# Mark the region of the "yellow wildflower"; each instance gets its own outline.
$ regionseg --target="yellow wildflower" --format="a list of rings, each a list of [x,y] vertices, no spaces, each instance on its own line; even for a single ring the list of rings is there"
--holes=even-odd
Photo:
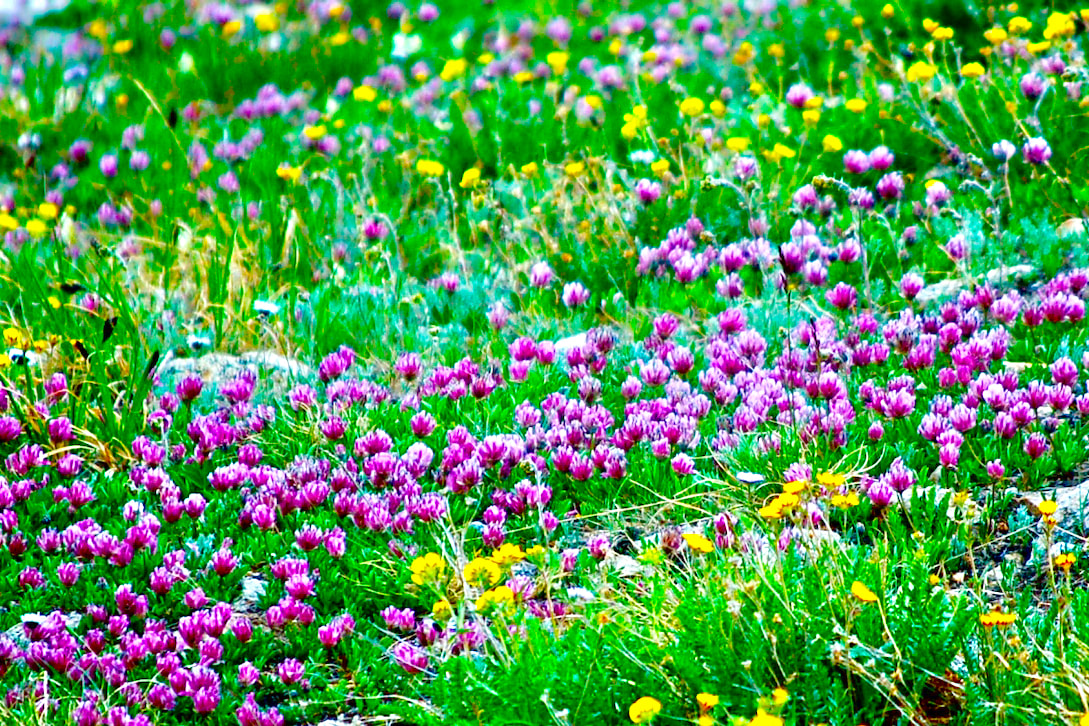
[[[1070,552],[1066,552],[1055,556],[1053,560],[1053,565],[1068,571],[1076,560],[1076,554]]]
[[[668,172],[670,165],[669,161],[665,159],[660,159],[651,163],[650,167],[652,172],[657,175],[661,176]]]
[[[357,101],[368,102],[373,102],[377,97],[377,92],[373,87],[366,85],[361,85],[353,90],[353,96]]]
[[[697,533],[686,533],[682,535],[689,548],[698,553],[705,554],[712,552],[714,548],[712,542],[702,535]]]
[[[1023,16],[1017,16],[1012,18],[1007,25],[1008,31],[1013,34],[1019,34],[1027,32],[1032,28],[1033,23]]]
[[[709,109],[714,116],[721,119],[725,114],[727,109],[724,103],[717,99],[713,99],[709,105]]]
[[[58,216],[59,210],[58,206],[49,202],[42,202],[38,208],[38,216],[46,220],[53,220]]]
[[[271,12],[259,13],[254,18],[254,22],[257,29],[262,32],[276,32],[279,28],[279,20],[278,16]]]
[[[648,723],[656,717],[662,710],[662,704],[656,698],[645,696],[640,698],[630,705],[628,715],[632,722],[636,724],[643,724]]]
[[[819,121],[821,114],[820,110],[816,109],[805,109],[802,113],[803,122],[809,125],[816,125]]]
[[[750,140],[746,137],[731,137],[726,140],[727,149],[739,153],[745,152],[749,148]]]
[[[327,127],[323,124],[313,126],[306,126],[303,130],[303,135],[308,139],[312,141],[317,141],[324,137],[327,133]]]
[[[439,75],[442,80],[448,82],[457,79],[465,73],[468,67],[468,62],[464,59],[452,59],[446,61]]]
[[[3,332],[3,339],[5,344],[9,347],[21,347],[25,339],[23,333],[16,328],[12,327],[6,327]]]
[[[514,606],[514,592],[507,586],[503,585],[493,589],[486,591],[479,596],[475,602],[476,610],[483,614],[502,612],[510,612]]]
[[[785,55],[785,46],[781,43],[775,43],[768,47],[768,52],[772,57],[782,59]]]
[[[783,726],[783,720],[777,716],[767,713],[762,709],[758,709],[756,716],[749,722],[749,726]]]
[[[794,480],[784,484],[783,489],[784,493],[797,495],[804,491],[808,486],[807,482],[800,480]]]
[[[883,6],[881,13],[882,17],[886,19],[891,19],[895,14],[895,9],[891,4],[887,4]]]
[[[818,483],[829,488],[834,488],[842,486],[845,483],[846,479],[844,475],[840,473],[828,472],[820,472],[816,478]]]
[[[445,574],[446,561],[437,553],[429,553],[414,559],[410,566],[413,582],[418,585],[436,584]]]
[[[17,229],[19,225],[17,220],[9,214],[5,212],[0,212],[0,228],[8,230],[13,230]]]
[[[870,603],[878,601],[878,597],[873,591],[860,581],[855,580],[853,583],[850,590],[852,595],[861,602],[866,603]]]
[[[772,697],[772,704],[778,707],[785,705],[789,699],[789,694],[787,690],[781,687],[780,687],[773,690]]]
[[[1057,503],[1052,500],[1043,500],[1037,507],[1040,514],[1046,516],[1050,516],[1055,514],[1057,510]]]
[[[1008,34],[1006,30],[1000,27],[992,28],[984,32],[985,39],[992,45],[998,45],[1007,40]]]
[[[701,713],[706,713],[715,707],[720,701],[719,696],[705,692],[697,694],[697,702]]]
[[[302,167],[294,167],[286,165],[277,168],[276,173],[279,178],[294,183],[298,181],[302,172]]]
[[[34,237],[39,237],[44,235],[48,231],[48,227],[41,219],[33,218],[26,223],[25,228],[30,235]]]
[[[845,103],[845,107],[850,111],[854,113],[862,113],[867,108],[867,103],[865,100],[858,98],[852,98]]]
[[[538,165],[534,162],[530,162],[521,166],[520,170],[522,174],[528,177],[533,177],[537,175],[538,171]]]
[[[693,97],[689,97],[682,101],[679,107],[682,114],[691,117],[696,116],[703,112],[705,105],[701,99]]]
[[[242,21],[237,19],[229,21],[222,26],[222,33],[223,37],[228,38],[232,37],[240,31],[242,27]]]
[[[492,561],[502,567],[505,567],[524,560],[528,554],[522,550],[521,546],[513,543],[505,543],[493,552]]]
[[[985,73],[984,67],[979,62],[970,62],[961,67],[960,74],[963,77],[972,79],[980,77]]]
[[[470,189],[477,186],[481,177],[481,173],[479,169],[475,167],[471,167],[464,172],[459,185],[462,189]]]
[[[130,39],[116,41],[112,46],[112,50],[115,54],[122,55],[126,54],[132,50],[134,42]]]
[[[581,175],[585,170],[585,162],[571,162],[565,165],[564,170],[565,173],[568,177],[575,178]]]
[[[917,61],[908,68],[906,75],[908,82],[916,82],[920,81],[925,82],[929,81],[934,78],[938,70],[935,65],[922,61]]]
[[[954,36],[954,30],[949,27],[939,27],[931,34],[935,41],[942,41],[951,40]]]
[[[546,57],[546,61],[554,75],[562,75],[566,69],[567,64],[569,60],[569,54],[562,51],[552,51]]]
[[[435,619],[441,622],[448,620],[452,615],[452,605],[447,599],[443,598],[434,603],[432,610],[432,614]]]
[[[421,159],[416,162],[416,171],[425,176],[438,177],[444,173],[445,169],[441,163],[433,160]]]
[[[484,558],[478,557],[466,565],[463,571],[463,576],[468,583],[478,586],[489,587],[497,583],[501,576],[501,571],[499,566],[494,562]]]
[[[808,109],[818,109],[822,107],[824,102],[823,97],[819,96],[814,96],[805,101],[804,107]]]
[[[746,41],[741,43],[738,49],[734,54],[732,60],[735,65],[743,65],[749,62],[755,57],[755,53],[753,45],[750,42]]]

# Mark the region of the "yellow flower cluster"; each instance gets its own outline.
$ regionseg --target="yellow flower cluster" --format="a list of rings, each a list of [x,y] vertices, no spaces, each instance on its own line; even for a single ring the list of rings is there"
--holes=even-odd
[[[463,58],[447,60],[439,74],[442,80],[447,82],[452,81],[462,76],[468,68],[468,62]]]
[[[514,592],[507,586],[503,585],[484,592],[477,598],[475,605],[477,612],[485,615],[502,613],[509,614],[514,610]]]
[[[425,159],[419,159],[416,164],[416,171],[424,176],[435,177],[441,177],[445,170],[443,164],[437,161]]]
[[[1017,613],[1006,613],[995,609],[987,613],[981,614],[979,617],[980,624],[986,628],[999,627],[1006,627],[1014,623],[1018,618]]]
[[[644,105],[638,105],[633,108],[631,113],[624,115],[624,124],[621,128],[621,135],[627,140],[633,140],[641,129],[647,128],[647,107]]]
[[[429,553],[415,558],[410,567],[412,574],[411,580],[418,585],[436,585],[445,575],[446,562],[438,553]]]

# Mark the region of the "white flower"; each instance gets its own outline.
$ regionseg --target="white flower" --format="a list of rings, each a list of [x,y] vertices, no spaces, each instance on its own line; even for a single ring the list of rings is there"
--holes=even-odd
[[[393,58],[403,60],[418,52],[422,46],[422,39],[417,35],[408,36],[400,32],[394,36],[394,46],[391,54]]]
[[[645,150],[636,150],[631,152],[630,159],[633,164],[652,164],[656,159],[656,154],[651,150],[647,149]]]
[[[281,309],[279,305],[267,301],[259,300],[254,302],[254,310],[260,314],[270,316],[278,314]]]
[[[190,334],[187,338],[187,344],[189,348],[195,351],[205,348],[211,347],[212,341],[208,336],[201,336],[194,334]]]

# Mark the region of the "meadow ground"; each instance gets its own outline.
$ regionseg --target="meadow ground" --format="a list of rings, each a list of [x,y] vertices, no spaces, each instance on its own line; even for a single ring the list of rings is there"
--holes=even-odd
[[[1041,2],[742,0],[432,3],[77,1],[24,25],[7,16],[0,38],[0,723],[94,726],[162,724],[732,724],[736,726],[947,724],[1089,725],[1089,422],[1086,218],[1089,214],[1089,8]]]

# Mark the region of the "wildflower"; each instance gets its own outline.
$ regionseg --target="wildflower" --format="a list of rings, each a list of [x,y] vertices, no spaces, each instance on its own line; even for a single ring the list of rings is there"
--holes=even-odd
[[[511,543],[505,543],[493,553],[491,560],[500,566],[505,567],[523,560],[526,558],[526,554],[519,545]]]
[[[703,692],[705,693],[699,693],[696,698],[701,713],[707,713],[716,706],[717,706],[720,700],[717,695]]]
[[[323,124],[313,126],[306,126],[303,130],[303,134],[308,140],[313,141],[321,140],[327,133],[327,127]]]
[[[276,32],[279,28],[279,19],[274,13],[268,12],[258,14],[254,18],[254,22],[257,29],[261,32]]]
[[[444,173],[445,169],[441,162],[424,159],[419,159],[416,164],[416,171],[425,176],[434,177],[439,177]]]
[[[511,612],[514,607],[514,594],[510,587],[505,585],[486,591],[475,601],[476,611],[486,614],[500,612]]]
[[[475,167],[471,167],[463,173],[459,186],[464,189],[470,189],[476,187],[480,181],[481,173],[479,169]]]
[[[962,66],[960,73],[961,77],[972,79],[981,77],[985,72],[984,66],[977,62],[971,62]]]
[[[908,68],[906,76],[908,82],[927,82],[934,78],[938,70],[935,65],[922,61],[917,61]]]
[[[823,138],[822,143],[823,150],[827,153],[835,153],[841,151],[843,147],[843,143],[838,137],[829,134]]]
[[[534,162],[529,162],[529,163],[522,165],[520,169],[521,173],[527,177],[531,178],[536,176],[539,170],[538,165]]]
[[[377,97],[377,91],[372,87],[368,85],[361,85],[353,90],[353,98],[358,101],[365,102],[373,102]]]
[[[1033,23],[1024,17],[1022,16],[1016,16],[1010,20],[1007,26],[1010,33],[1017,34],[1028,32],[1032,27]]]
[[[689,548],[698,553],[705,554],[710,553],[713,549],[713,545],[707,538],[700,534],[696,533],[686,533],[682,535]]]
[[[47,224],[39,219],[35,218],[28,221],[25,226],[26,231],[33,237],[42,237],[48,230]]]
[[[862,113],[867,108],[867,103],[865,100],[858,98],[852,98],[846,102],[845,107],[850,111],[854,113]]]
[[[569,53],[561,51],[554,51],[547,54],[546,61],[554,75],[561,75],[566,69],[567,64],[569,60]]]
[[[783,159],[789,159],[796,156],[796,152],[788,147],[780,143],[776,143],[772,149],[763,152],[766,159],[772,163],[776,163]]]
[[[432,607],[432,614],[435,619],[441,622],[444,622],[450,618],[453,612],[451,603],[447,599],[443,598],[434,603]]]
[[[990,29],[984,32],[985,39],[992,45],[998,45],[1008,39],[1008,32],[1004,29],[999,27]]]
[[[462,76],[468,68],[468,62],[464,59],[453,59],[446,61],[439,75],[443,81],[449,82]]]
[[[570,162],[564,166],[564,171],[567,176],[571,178],[576,178],[585,172],[585,162]]]
[[[443,576],[445,571],[446,563],[438,553],[428,553],[428,554],[418,557],[411,563],[412,580],[415,584],[420,585],[436,584]]]
[[[654,719],[661,711],[662,705],[656,698],[645,696],[640,698],[630,705],[628,715],[632,722],[636,724],[643,724],[648,723]]]
[[[747,151],[751,141],[746,137],[731,137],[727,139],[726,144],[727,148],[737,153],[741,153]]]
[[[701,99],[693,97],[689,97],[682,101],[679,106],[681,114],[691,117],[697,116],[703,112],[705,105]]]
[[[749,723],[750,726],[783,726],[783,720],[777,716],[767,713],[762,709],[758,709],[757,713]]]
[[[58,216],[59,210],[57,205],[49,202],[43,202],[38,207],[38,216],[45,220],[53,220]]]
[[[996,626],[1001,627],[1006,627],[1014,623],[1018,617],[1016,613],[1005,613],[997,608],[989,612],[979,615],[979,621],[981,625],[988,629]]]
[[[887,4],[882,7],[881,13],[882,17],[887,20],[892,18],[895,14],[895,8],[891,4]]]
[[[878,596],[862,582],[857,580],[853,582],[850,590],[852,595],[858,600],[864,603],[878,602]]]
[[[491,560],[478,557],[467,564],[463,570],[463,576],[468,583],[478,586],[489,587],[496,584],[500,578],[501,572],[499,565]]]
[[[651,163],[650,167],[652,172],[659,176],[663,175],[669,170],[670,164],[667,159],[660,159]]]
[[[3,211],[0,215],[0,229],[4,229],[10,231],[17,229],[19,225],[17,220],[9,214]]]
[[[786,704],[789,699],[789,694],[784,688],[780,687],[773,690],[772,697],[772,701],[773,705],[780,707]]]
[[[293,167],[289,165],[283,165],[276,169],[277,178],[294,183],[298,182],[302,172],[302,167]]]
[[[1061,568],[1065,571],[1069,571],[1069,570],[1076,560],[1076,554],[1070,552],[1066,552],[1055,556],[1053,559],[1053,566]]]
[[[1047,517],[1053,516],[1057,511],[1057,503],[1052,500],[1043,500],[1037,505],[1037,509],[1042,516]]]
[[[1045,163],[1052,157],[1052,151],[1047,141],[1041,137],[1032,137],[1027,140],[1022,148],[1022,154],[1026,162],[1036,165]]]
[[[237,19],[229,21],[222,26],[222,34],[224,38],[230,38],[237,34],[242,29],[242,21]]]

